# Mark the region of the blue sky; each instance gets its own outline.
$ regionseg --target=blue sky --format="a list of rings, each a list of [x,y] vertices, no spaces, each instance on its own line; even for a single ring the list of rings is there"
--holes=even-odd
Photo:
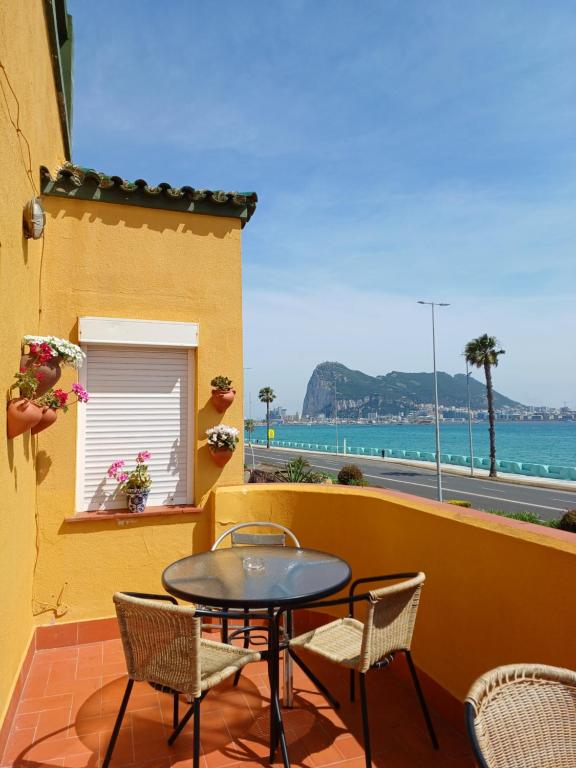
[[[576,131],[576,7],[571,1],[489,0],[480,3],[469,0],[253,0],[249,3],[134,0],[87,2],[68,0],[75,25],[75,88],[73,158],[76,162],[127,177],[204,187],[257,191],[261,202],[244,235],[245,360],[247,393],[269,384],[289,410],[300,409],[309,375],[318,361],[335,360],[374,375],[392,370],[431,370],[430,315],[415,300],[430,298],[451,302],[438,320],[438,366],[451,373],[462,372],[461,352],[467,339],[485,332],[498,336],[507,353],[495,375],[496,389],[526,403],[576,406],[576,360],[572,339],[576,324]]]

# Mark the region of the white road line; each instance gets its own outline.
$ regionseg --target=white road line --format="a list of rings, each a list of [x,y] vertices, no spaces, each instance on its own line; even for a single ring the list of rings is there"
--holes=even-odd
[[[513,499],[466,491],[450,488],[445,486],[443,490],[464,496],[478,497],[484,499],[489,499],[512,504],[556,511],[565,511],[565,507],[554,507],[541,504],[536,504],[524,501],[518,501]],[[393,479],[386,477],[372,475],[364,473],[365,477],[378,480],[381,482],[390,482],[433,489],[437,486],[431,485],[410,481]],[[313,463],[310,465],[317,469],[329,470],[334,468]],[[282,461],[274,461],[265,456],[265,458],[272,463],[285,463]]]

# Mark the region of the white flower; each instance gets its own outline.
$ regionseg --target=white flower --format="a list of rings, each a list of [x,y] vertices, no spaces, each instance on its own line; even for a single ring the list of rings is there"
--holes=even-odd
[[[215,448],[225,448],[233,451],[239,441],[239,429],[222,424],[206,430],[206,433],[208,437],[208,444]]]
[[[61,356],[63,359],[63,365],[69,365],[75,368],[81,368],[86,355],[79,347],[66,339],[53,336],[42,336],[26,335],[24,338],[24,344],[48,344],[51,348],[53,357]]]

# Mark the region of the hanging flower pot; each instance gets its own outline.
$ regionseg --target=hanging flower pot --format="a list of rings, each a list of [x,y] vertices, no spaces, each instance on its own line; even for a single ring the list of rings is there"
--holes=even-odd
[[[61,356],[53,357],[40,364],[36,355],[30,353],[22,356],[20,363],[20,372],[32,369],[35,371],[38,382],[35,394],[38,398],[43,395],[57,383],[61,376],[61,367],[62,360]]]
[[[134,489],[130,490],[124,490],[127,498],[129,512],[133,513],[144,512],[149,494],[149,489]]]
[[[231,387],[232,383],[232,380],[224,376],[217,376],[211,380],[212,390],[211,401],[218,412],[223,413],[232,403],[235,397],[236,390]]]
[[[233,451],[227,448],[216,449],[210,446],[210,452],[212,456],[214,463],[220,468],[224,467],[233,455]]]
[[[225,412],[232,403],[235,397],[236,390],[232,389],[227,390],[213,389],[212,391],[211,400],[217,411],[221,413]]]
[[[54,423],[57,419],[57,410],[47,406],[42,407],[42,413],[40,421],[31,429],[31,434],[37,434],[42,431],[46,429]]]
[[[7,436],[10,440],[24,433],[38,424],[42,417],[42,408],[26,398],[16,398],[9,401],[7,408]]]

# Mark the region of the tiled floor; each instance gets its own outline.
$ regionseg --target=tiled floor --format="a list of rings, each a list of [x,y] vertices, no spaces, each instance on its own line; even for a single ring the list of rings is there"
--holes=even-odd
[[[102,761],[126,683],[124,659],[119,639],[102,642],[36,652],[0,766],[31,768],[50,765],[98,768]],[[436,753],[428,741],[414,692],[385,669],[369,676],[371,727],[375,765],[379,768],[469,768],[473,766],[465,739],[439,718],[434,717],[441,747]],[[237,764],[267,766],[267,727],[269,712],[269,692],[264,662],[248,666],[236,690],[229,679],[211,692],[203,702],[201,730],[202,768],[223,768]],[[340,768],[364,768],[364,759],[360,739],[360,709],[346,701],[347,676],[332,666],[315,668],[342,701],[341,711],[335,712],[296,668],[294,709],[283,711],[292,765],[313,768],[336,765]],[[145,684],[135,685],[112,763],[114,767],[162,768],[191,766],[193,725],[191,721],[171,748],[165,742],[171,730],[172,698],[155,692]]]

